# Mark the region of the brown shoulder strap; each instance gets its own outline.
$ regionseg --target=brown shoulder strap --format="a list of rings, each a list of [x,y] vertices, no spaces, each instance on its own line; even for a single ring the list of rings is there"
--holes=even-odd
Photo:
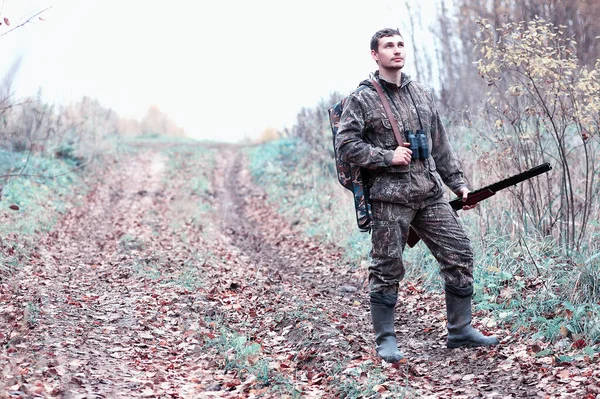
[[[398,129],[396,120],[394,116],[388,101],[379,83],[375,79],[371,79],[371,82],[374,86],[382,102],[385,111],[392,127],[393,132],[398,143],[401,147],[403,145],[404,141]]]

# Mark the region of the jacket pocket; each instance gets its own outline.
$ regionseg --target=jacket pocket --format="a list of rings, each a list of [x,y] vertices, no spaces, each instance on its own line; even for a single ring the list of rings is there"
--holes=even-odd
[[[382,118],[382,124],[384,133],[385,131],[384,144],[386,149],[395,149],[399,144],[394,134],[390,120],[386,118]]]
[[[429,157],[428,160],[428,167],[431,178],[432,177],[436,184],[436,191],[437,195],[443,193],[444,189],[444,184],[441,178],[441,177],[437,171],[437,169],[435,161],[433,157]]]
[[[408,174],[403,178],[408,181],[409,179],[408,173],[410,172],[410,164],[405,164],[407,165],[395,165],[387,167],[385,171],[387,173],[404,173]]]
[[[370,189],[370,198],[374,200],[385,202],[408,203],[410,190],[410,173],[389,173],[386,167],[386,170],[375,178]]]

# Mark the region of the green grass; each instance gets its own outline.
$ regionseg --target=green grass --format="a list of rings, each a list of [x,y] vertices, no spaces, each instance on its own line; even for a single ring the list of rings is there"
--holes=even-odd
[[[225,372],[235,369],[253,374],[265,385],[269,383],[269,372],[267,360],[261,358],[261,345],[254,342],[248,342],[247,338],[222,328],[221,333],[212,343],[217,349],[218,353],[222,354],[222,367]]]
[[[31,256],[31,252],[35,250],[37,233],[49,231],[60,217],[76,200],[76,194],[84,193],[87,189],[79,170],[73,171],[76,166],[74,162],[63,159],[47,158],[22,152],[13,152],[0,149],[0,175],[20,175],[1,179],[0,215],[2,219],[0,226],[0,275],[9,275],[20,268]],[[38,317],[33,306],[30,310],[32,324]],[[18,210],[10,209],[18,206]]]
[[[143,250],[146,246],[143,239],[128,234],[124,234],[119,240],[119,246],[121,250],[126,251],[139,251]]]
[[[214,352],[220,360],[217,363],[217,367],[225,372],[231,372],[235,373],[236,377],[242,380],[246,379],[248,375],[252,375],[256,378],[257,382],[263,386],[269,386],[269,391],[279,393],[293,398],[297,398],[301,397],[301,393],[297,391],[289,379],[284,375],[274,370],[270,365],[275,359],[266,356],[260,344],[248,340],[246,336],[239,334],[223,325],[223,320],[206,320],[213,323],[220,328],[220,332],[215,338],[204,341],[203,350],[207,352]]]
[[[0,211],[6,219],[0,226],[0,234],[5,235],[13,233],[17,234],[21,237],[35,234],[36,232],[47,231],[53,226],[60,214],[64,213],[74,198],[73,194],[74,190],[84,192],[86,188],[79,171],[71,171],[77,165],[67,160],[41,157],[34,155],[28,157],[28,153],[17,153],[0,150],[0,174],[18,174],[26,166],[22,173],[30,176],[11,177],[5,184],[2,193],[2,200],[0,204]],[[16,211],[9,208],[15,205],[20,208]]]
[[[346,364],[338,364],[333,373],[334,379],[334,385],[336,389],[336,397],[351,399],[364,398],[377,398],[386,395],[385,397],[404,398],[414,397],[413,393],[406,388],[410,382],[404,381],[403,385],[395,381],[389,381],[381,369],[369,361],[354,367],[350,367]],[[408,370],[404,371],[408,376]]]
[[[597,288],[600,284],[600,277],[595,267],[565,256],[561,248],[553,244],[550,238],[532,237],[518,241],[505,236],[486,235],[486,240],[475,244],[477,264],[475,274],[478,308],[492,311],[499,323],[515,331],[525,332],[533,338],[554,341],[563,339],[565,328],[570,337],[574,335],[592,345],[600,344],[600,315],[599,294]]]
[[[119,242],[119,249],[122,253],[131,255],[129,259],[121,264],[121,267],[129,270],[139,276],[152,280],[159,280],[161,284],[174,285],[190,290],[205,286],[207,278],[205,268],[203,267],[206,263],[213,262],[214,257],[212,253],[201,253],[198,248],[188,247],[189,256],[179,262],[175,262],[169,257],[168,253],[158,252],[147,243],[140,239],[129,235],[124,235]]]
[[[164,148],[162,152],[167,156],[167,162],[163,180],[166,185],[166,196],[177,194],[177,197],[172,199],[168,216],[172,228],[176,230],[189,223],[200,231],[209,230],[214,222],[212,215],[213,209],[212,199],[213,195],[212,181],[217,150],[197,145],[193,146],[186,145],[175,145]],[[188,240],[184,233],[181,238]]]
[[[185,137],[178,137],[163,135],[156,133],[148,133],[135,136],[124,136],[119,138],[126,143],[150,143],[181,144],[196,144],[201,143],[197,140]]]

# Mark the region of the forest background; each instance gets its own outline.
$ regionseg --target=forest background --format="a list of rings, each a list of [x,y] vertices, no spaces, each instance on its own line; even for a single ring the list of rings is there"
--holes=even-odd
[[[415,5],[406,6],[406,14],[412,28],[404,33],[415,61],[415,79],[438,87],[437,99],[453,144],[472,189],[484,186],[547,161],[552,165],[552,172],[504,191],[462,215],[476,253],[476,308],[491,311],[490,326],[498,324],[551,344],[545,354],[573,346],[583,354],[596,353],[600,340],[600,213],[599,191],[600,109],[600,4],[592,0],[541,1],[533,0],[457,0],[450,4],[442,0],[437,9],[437,22],[430,34],[434,41],[435,52],[420,52],[418,30],[421,10]],[[90,97],[68,107],[46,104],[39,98],[14,99],[10,85],[18,63],[4,78],[0,93],[0,166],[3,179],[1,209],[5,219],[12,221],[1,226],[2,239],[17,234],[23,237],[51,227],[63,209],[61,204],[71,193],[71,187],[92,180],[96,170],[126,153],[123,144],[132,140],[169,141],[163,136],[184,138],[185,132],[155,106],[142,121],[123,118]],[[346,249],[345,257],[360,267],[366,267],[370,237],[354,228],[355,223],[351,197],[337,182],[334,168],[332,139],[326,110],[348,93],[333,93],[315,106],[300,109],[294,126],[286,130],[266,129],[256,143],[245,143],[254,181],[265,189],[283,216],[323,243],[335,243]],[[436,261],[422,244],[405,252],[408,268],[407,279],[435,290],[441,289]],[[2,271],[9,274],[11,268],[3,262]]]

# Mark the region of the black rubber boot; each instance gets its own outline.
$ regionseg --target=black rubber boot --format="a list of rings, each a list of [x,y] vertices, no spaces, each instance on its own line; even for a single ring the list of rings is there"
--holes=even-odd
[[[463,287],[457,287],[445,285],[445,293],[448,323],[447,326],[448,331],[447,344],[447,348],[457,348],[463,346],[475,347],[482,346],[490,346],[497,345],[500,341],[494,336],[486,336],[471,326],[471,303],[473,292],[473,286]]]
[[[379,292],[370,294],[370,305],[372,321],[375,334],[375,338],[377,346],[376,351],[378,356],[387,362],[391,363],[395,363],[399,361],[403,358],[397,347],[394,323],[394,310],[397,299],[397,294],[393,293],[382,293]]]

